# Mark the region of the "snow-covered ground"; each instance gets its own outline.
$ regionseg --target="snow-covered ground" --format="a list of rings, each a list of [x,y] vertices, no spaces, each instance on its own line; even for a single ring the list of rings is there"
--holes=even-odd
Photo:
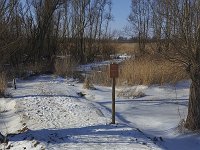
[[[125,122],[120,122],[115,125],[110,124],[111,120],[111,115],[109,110],[105,106],[95,102],[96,98],[92,99],[92,101],[82,96],[78,93],[82,91],[82,84],[77,83],[75,80],[70,80],[48,75],[41,75],[41,76],[24,81],[18,79],[17,90],[9,89],[9,91],[13,97],[5,99],[1,99],[2,103],[0,105],[1,110],[0,117],[0,130],[3,135],[7,135],[8,143],[0,145],[0,149],[39,149],[37,150],[48,149],[56,150],[65,149],[109,149],[126,149],[130,150],[135,149],[135,150],[142,149],[146,150],[153,149],[160,149],[158,145],[154,144],[154,142],[136,128],[128,126]]]
[[[116,100],[116,114],[118,122],[123,123],[130,127],[137,128],[142,131],[145,135],[154,141],[161,149],[174,150],[200,150],[200,135],[197,133],[193,133],[188,131],[182,126],[185,118],[186,120],[189,94],[190,81],[181,81],[175,85],[151,86],[149,87],[141,85],[133,87],[117,87],[117,95],[121,95]],[[85,90],[86,95],[85,97],[89,100],[107,108],[107,110],[111,112],[111,99],[110,101],[111,93],[111,88],[107,87],[96,86],[96,90]],[[123,98],[121,96],[123,92],[125,93]]]
[[[181,82],[175,85],[153,86],[118,87],[116,95],[119,95],[116,100],[116,120],[117,124],[114,125],[110,124],[111,120],[111,87],[95,86],[96,90],[91,90],[83,89],[83,84],[79,83],[75,80],[71,79],[65,79],[51,75],[42,75],[28,80],[18,80],[17,85],[17,90],[11,89],[7,90],[12,94],[13,98],[1,98],[0,109],[0,130],[2,134],[7,135],[8,140],[8,144],[0,144],[0,150],[5,148],[18,150],[25,149],[52,150],[69,149],[102,150],[100,149],[116,150],[121,149],[126,150],[154,150],[158,149],[181,150],[198,150],[200,143],[200,136],[196,133],[191,133],[177,126],[187,116],[187,110],[189,87],[189,81]],[[124,96],[117,93],[125,93]],[[137,96],[137,93],[144,93]]]

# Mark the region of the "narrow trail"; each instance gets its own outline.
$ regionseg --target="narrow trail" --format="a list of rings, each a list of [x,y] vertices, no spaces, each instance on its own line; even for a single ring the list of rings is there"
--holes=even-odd
[[[87,109],[87,105],[79,105],[80,101],[78,96],[72,86],[67,85],[67,83],[62,83],[55,81],[51,81],[49,82],[42,82],[38,83],[36,91],[38,91],[37,96],[31,97],[27,97],[22,100],[23,106],[26,113],[26,116],[31,120],[35,120],[35,125],[32,121],[27,124],[30,126],[34,126],[40,124],[40,128],[68,128],[72,126],[75,127],[81,125],[77,122],[85,123],[87,124],[84,120],[88,120],[90,116],[84,116],[84,114],[81,114],[75,110],[80,108],[77,107],[86,107]],[[82,119],[77,121],[75,118],[79,118],[80,114]],[[57,88],[57,86],[62,87],[62,90],[61,88]],[[28,107],[32,106],[32,108],[31,109]],[[67,120],[67,125],[66,123]]]

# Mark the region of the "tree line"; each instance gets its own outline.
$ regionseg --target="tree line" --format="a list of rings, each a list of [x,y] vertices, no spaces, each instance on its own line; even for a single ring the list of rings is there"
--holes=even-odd
[[[0,63],[2,67],[5,64],[9,64],[12,66],[16,67],[22,64],[37,63],[44,63],[53,64],[54,56],[59,55],[68,55],[72,59],[79,63],[85,63],[93,61],[96,55],[107,55],[104,51],[106,49],[111,49],[108,45],[108,41],[111,35],[109,28],[109,24],[112,19],[111,10],[112,5],[111,0],[0,0]]]

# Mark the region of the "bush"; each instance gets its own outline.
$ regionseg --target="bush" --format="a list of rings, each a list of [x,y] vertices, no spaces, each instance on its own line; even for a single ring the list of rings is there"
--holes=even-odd
[[[77,65],[70,57],[66,56],[62,57],[60,57],[56,58],[54,66],[55,70],[55,74],[65,77],[65,76],[72,77],[74,74],[74,70]]]
[[[5,95],[5,93],[7,86],[6,74],[4,73],[0,73],[0,97],[6,96]]]
[[[146,96],[146,93],[145,95],[144,90],[147,88],[145,87],[140,86],[142,87],[138,86],[135,86],[137,87],[130,87],[120,90],[117,94],[118,97],[123,98],[131,98],[129,99],[140,98]]]
[[[86,89],[95,89],[94,85],[92,83],[90,78],[88,77],[86,77],[84,81],[83,88]]]
[[[112,81],[110,77],[109,76],[109,67],[107,66],[105,67],[104,67],[98,70],[94,70],[91,72],[91,76],[89,77],[91,77],[91,81],[92,83],[104,86],[111,86]]]
[[[39,62],[41,63],[37,63],[22,65],[17,68],[16,69],[15,76],[20,77],[24,79],[29,78],[29,76],[34,75],[35,75],[48,72],[49,70],[49,66],[47,64],[49,63],[45,62]]]

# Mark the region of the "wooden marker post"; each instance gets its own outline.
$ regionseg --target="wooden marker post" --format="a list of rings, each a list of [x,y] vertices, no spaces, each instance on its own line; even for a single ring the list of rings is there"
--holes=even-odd
[[[115,77],[116,79],[119,75],[119,70],[118,72],[119,69],[118,64],[112,63],[114,64],[110,64],[110,78],[112,78],[112,120],[111,124],[115,124],[115,81],[116,83]]]

